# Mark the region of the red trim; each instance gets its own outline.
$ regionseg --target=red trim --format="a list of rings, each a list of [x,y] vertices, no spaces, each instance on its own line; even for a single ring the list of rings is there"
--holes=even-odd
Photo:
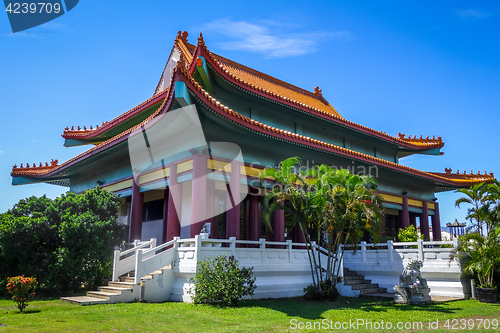
[[[166,92],[161,93],[138,105],[136,110],[132,109],[130,110],[135,110],[127,114],[127,112],[119,116],[110,122],[103,126],[87,134],[83,135],[77,135],[78,131],[69,131],[69,134],[63,133],[62,137],[66,139],[90,139],[99,135],[111,129],[121,123],[135,116],[144,110],[155,104],[161,100],[165,98],[165,96],[168,91],[164,91]]]

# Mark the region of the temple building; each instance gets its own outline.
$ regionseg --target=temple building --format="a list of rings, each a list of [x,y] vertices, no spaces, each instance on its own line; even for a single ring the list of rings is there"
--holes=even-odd
[[[200,34],[196,44],[189,43],[187,33],[179,31],[158,84],[151,98],[99,126],[83,126],[67,127],[62,135],[66,146],[90,145],[89,150],[63,163],[54,160],[49,164],[14,166],[12,170],[13,185],[44,183],[68,187],[70,191],[78,193],[97,186],[115,193],[122,200],[119,221],[127,226],[130,240],[155,238],[164,243],[176,237],[187,238],[194,237],[205,227],[211,238],[226,239],[230,237],[246,240],[266,239],[276,241],[301,241],[300,231],[291,229],[283,211],[273,214],[271,229],[261,221],[262,198],[274,182],[270,178],[260,183],[259,174],[264,167],[276,167],[282,160],[297,155],[309,166],[324,164],[374,176],[378,184],[378,190],[385,200],[385,234],[395,238],[398,229],[413,225],[418,226],[426,239],[430,238],[429,230],[432,225],[434,240],[441,240],[439,208],[435,193],[468,187],[476,183],[493,179],[493,174],[467,173],[446,169],[442,173],[417,170],[400,164],[400,159],[415,154],[441,156],[444,143],[441,137],[400,135],[393,136],[347,120],[325,99],[318,87],[310,92],[210,52]],[[149,139],[164,135],[163,141],[170,151],[159,157]],[[148,166],[133,160],[132,147],[143,147],[144,157],[152,157]],[[160,127],[159,119],[170,114],[167,123]],[[190,142],[191,135],[202,135],[201,140]],[[224,149],[226,142],[233,148]],[[175,112],[180,110],[189,110],[182,114]]]

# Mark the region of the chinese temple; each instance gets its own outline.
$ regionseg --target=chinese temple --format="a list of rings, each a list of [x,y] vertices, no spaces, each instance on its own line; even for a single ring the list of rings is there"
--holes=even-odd
[[[378,184],[377,190],[385,200],[385,234],[395,238],[398,229],[411,225],[420,226],[421,233],[428,239],[431,224],[434,240],[441,240],[439,208],[435,193],[463,188],[492,179],[494,174],[452,171],[436,172],[422,171],[399,164],[401,159],[414,154],[441,156],[444,143],[441,137],[400,134],[393,136],[345,119],[325,98],[317,86],[310,92],[210,52],[201,34],[195,43],[188,42],[188,33],[179,31],[165,67],[151,98],[112,119],[96,126],[69,126],[62,133],[66,147],[90,145],[87,151],[63,163],[53,160],[49,163],[15,165],[12,170],[13,185],[44,183],[67,187],[77,193],[97,186],[115,193],[121,200],[119,222],[127,225],[130,240],[155,238],[165,243],[176,237],[189,238],[199,234],[203,227],[212,238],[225,239],[232,237],[242,240],[301,241],[301,233],[290,228],[282,210],[272,216],[271,231],[261,220],[262,198],[273,183],[272,178],[260,183],[259,174],[264,167],[276,167],[282,160],[297,155],[310,166],[324,164],[374,176]],[[204,135],[202,144],[190,146],[182,142],[172,143],[176,153],[155,159],[149,168],[135,168],[130,155],[130,137],[152,126],[159,118],[191,105]],[[240,148],[241,160],[214,148],[208,143],[229,142]],[[226,198],[228,188],[241,192],[239,199]],[[210,172],[214,177],[202,177]],[[216,194],[207,197],[208,191]]]

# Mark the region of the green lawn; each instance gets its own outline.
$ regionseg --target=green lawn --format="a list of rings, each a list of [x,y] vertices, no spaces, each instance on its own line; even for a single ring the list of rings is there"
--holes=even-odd
[[[300,298],[241,302],[239,309],[212,305],[196,305],[180,303],[137,303],[87,306],[83,307],[54,300],[44,300],[31,302],[24,314],[19,312],[11,300],[0,300],[0,333],[7,332],[121,332],[129,331],[148,332],[293,332],[297,331],[314,332],[327,332],[331,329],[298,329],[299,322],[324,324],[330,321],[348,324],[350,320],[354,322],[358,320],[371,321],[373,325],[390,322],[393,326],[392,332],[401,331],[396,328],[397,322],[406,323],[422,322],[422,330],[419,326],[404,331],[428,331],[429,322],[439,320],[440,329],[433,332],[447,332],[476,331],[480,321],[487,318],[489,323],[500,318],[500,304],[483,304],[473,300],[442,303],[424,306],[394,305],[390,302],[345,298],[341,297],[337,302],[308,302]],[[474,324],[474,330],[453,330],[444,328],[445,320],[460,319],[471,319],[465,324]],[[380,329],[366,330],[364,325],[360,325],[357,329],[337,327],[336,332],[355,331],[371,331],[375,332],[388,331]],[[500,326],[494,329],[492,325],[489,330],[481,331],[500,332]],[[459,321],[456,327],[461,327]]]

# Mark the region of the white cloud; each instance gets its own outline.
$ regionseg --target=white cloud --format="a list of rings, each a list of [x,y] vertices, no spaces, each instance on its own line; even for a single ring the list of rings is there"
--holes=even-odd
[[[228,37],[233,40],[218,43],[218,46],[226,50],[242,50],[264,54],[268,57],[274,57],[279,58],[297,56],[316,52],[319,43],[328,40],[333,40],[346,41],[352,39],[352,34],[347,31],[339,31],[335,32],[327,31],[319,31],[304,33],[291,33],[286,30],[296,27],[272,21],[265,21],[263,25],[254,24],[242,21],[234,21],[226,19],[222,19],[208,23],[201,27],[201,32],[209,32],[213,34],[219,34]],[[269,26],[272,26],[277,29],[270,29]],[[279,28],[285,29],[282,33]]]
[[[458,17],[465,18],[483,18],[489,16],[490,16],[490,14],[480,10],[476,9],[457,9],[456,8],[455,13]]]
[[[0,150],[0,154],[3,154],[5,152],[2,150]]]

